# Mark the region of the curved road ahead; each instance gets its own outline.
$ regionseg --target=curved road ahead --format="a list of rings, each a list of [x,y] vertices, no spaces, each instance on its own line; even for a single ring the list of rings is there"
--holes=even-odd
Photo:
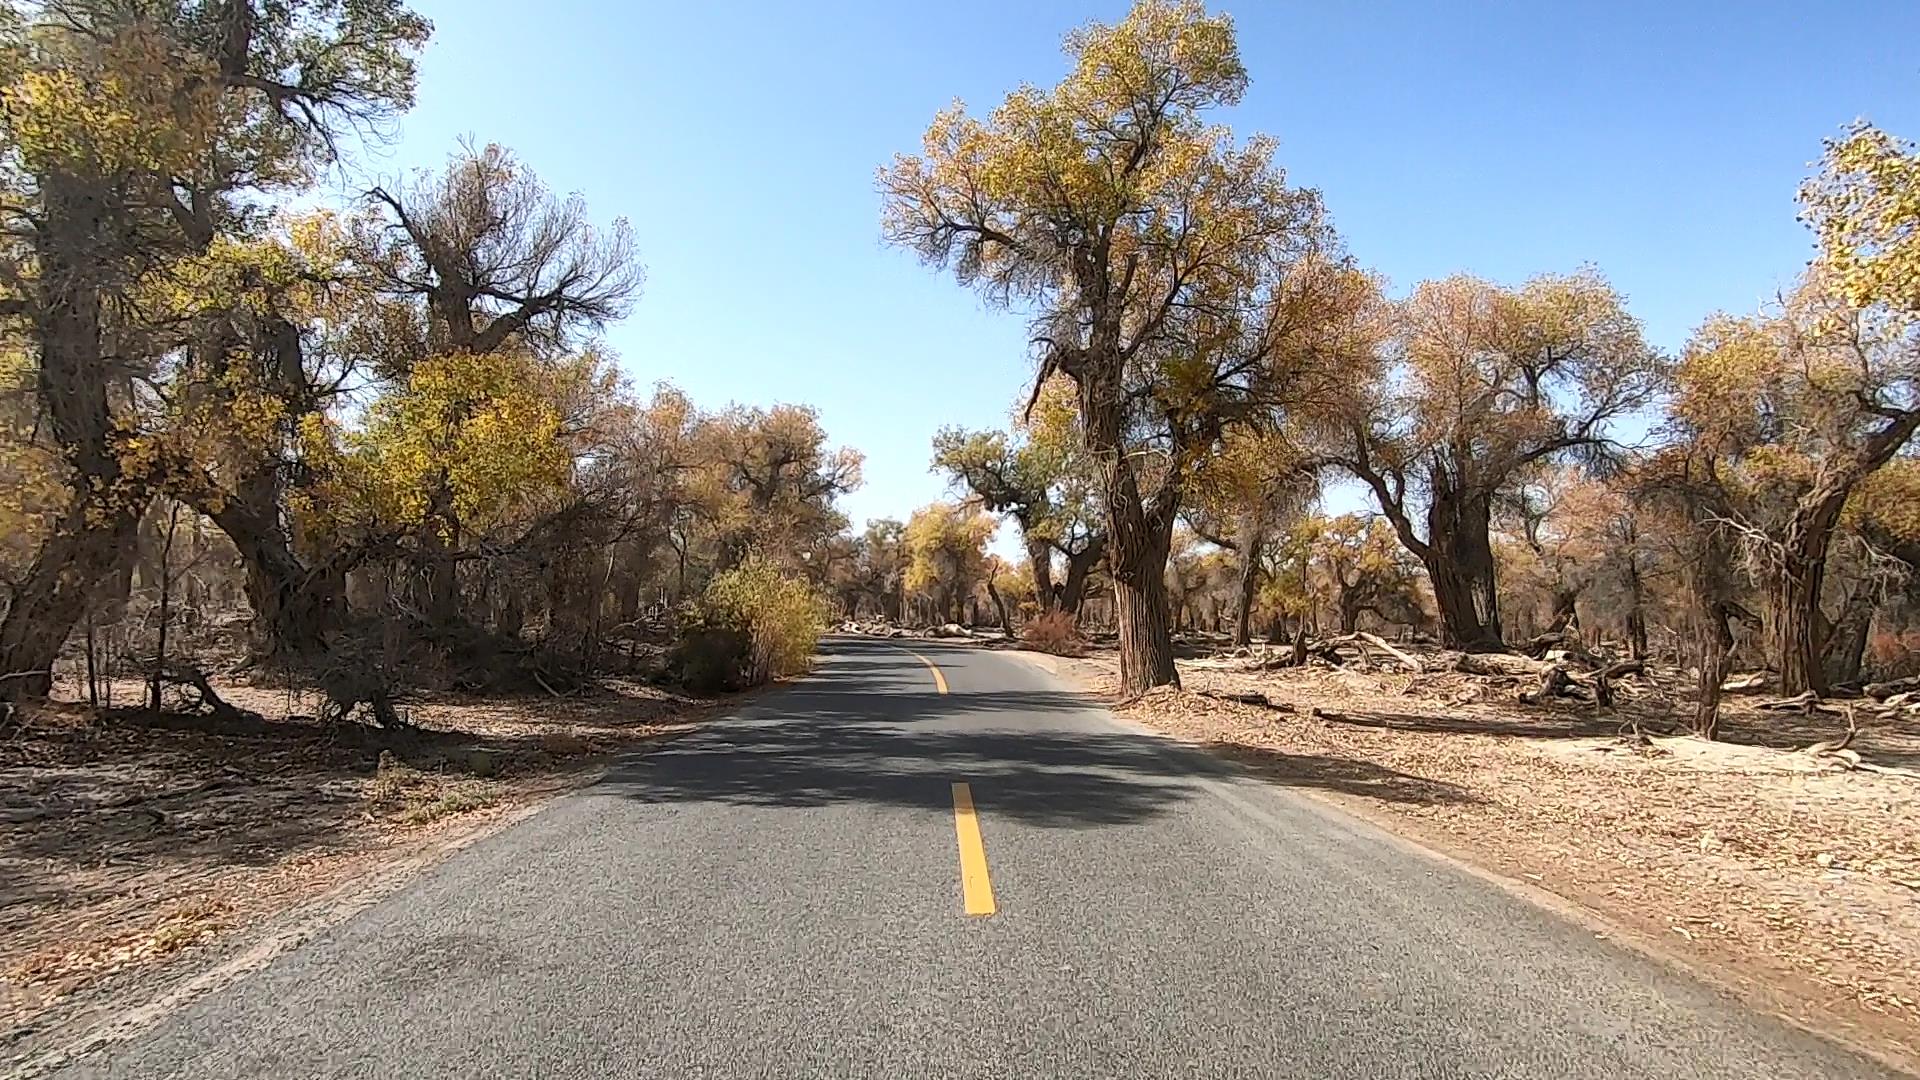
[[[860,641],[830,640],[815,676],[770,694],[457,855],[391,897],[237,983],[173,1014],[148,1035],[81,1062],[60,1075],[118,1077],[783,1077],[1306,1077],[1887,1077],[1879,1068],[1766,1018],[1339,813],[1125,726],[1019,657],[921,642]]]

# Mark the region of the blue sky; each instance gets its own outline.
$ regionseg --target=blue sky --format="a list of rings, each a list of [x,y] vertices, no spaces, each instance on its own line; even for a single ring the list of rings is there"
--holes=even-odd
[[[1022,80],[1048,85],[1064,72],[1059,39],[1074,24],[1122,16],[1126,3],[623,3],[610,0],[417,0],[437,30],[423,62],[419,102],[392,145],[360,166],[377,177],[440,163],[463,134],[513,147],[555,190],[584,193],[595,219],[629,218],[649,277],[644,296],[609,339],[636,384],[672,380],[705,405],[791,401],[816,405],[832,438],[866,452],[866,486],[842,504],[854,519],[904,515],[944,490],[926,468],[931,437],[942,424],[1001,425],[1030,373],[1020,318],[987,309],[949,279],[880,244],[873,172],[895,152],[915,149],[931,115],[955,97],[986,110]],[[1857,116],[1920,137],[1920,4],[1911,0],[1538,2],[1242,0],[1213,6],[1234,13],[1252,86],[1244,105],[1219,116],[1238,131],[1271,133],[1294,182],[1320,188],[1352,252],[1399,287],[1462,270],[1505,281],[1595,263],[1624,291],[1656,344],[1675,349],[1706,312],[1755,307],[1800,269],[1810,251],[1792,196],[1824,138]]]

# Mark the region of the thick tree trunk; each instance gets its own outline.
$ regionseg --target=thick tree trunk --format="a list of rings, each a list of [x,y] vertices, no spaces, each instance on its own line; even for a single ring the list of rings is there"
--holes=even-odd
[[[1424,557],[1440,612],[1446,644],[1468,651],[1505,649],[1498,606],[1495,571],[1490,539],[1491,503],[1485,495],[1456,493],[1437,483],[1428,514],[1429,536]]]
[[[1358,617],[1365,606],[1362,602],[1364,586],[1350,586],[1341,585],[1337,597],[1337,615],[1339,632],[1345,634],[1352,633],[1357,630]]]
[[[53,534],[46,540],[12,595],[4,620],[0,620],[0,700],[36,700],[46,697],[51,688],[51,670],[65,641],[84,616],[97,585],[120,570],[132,551],[140,514],[113,504],[115,500],[84,496],[76,497]]]
[[[156,461],[138,476],[126,474],[109,404],[108,381],[113,366],[103,362],[102,290],[114,267],[102,261],[118,248],[107,226],[113,217],[100,190],[90,183],[57,174],[43,179],[46,208],[36,240],[40,309],[36,314],[39,350],[36,388],[53,438],[73,473],[74,489],[67,506],[15,588],[0,628],[0,701],[44,698],[51,689],[51,669],[65,640],[82,619],[101,582],[131,566],[139,523],[151,498],[154,477],[165,465]]]
[[[1150,546],[1133,559],[1113,559],[1114,600],[1119,637],[1122,694],[1134,698],[1156,685],[1180,684],[1174,661],[1170,614],[1162,576],[1168,547],[1164,542],[1159,548],[1157,564]]]
[[[260,652],[267,658],[285,658],[325,651],[327,638],[344,606],[345,577],[338,569],[325,565],[308,566],[296,553],[278,518],[277,486],[256,479],[241,484],[233,495],[195,507],[210,517],[234,545],[243,562],[245,592],[254,613],[255,634]]]
[[[1060,603],[1060,598],[1056,595],[1052,572],[1052,561],[1053,547],[1048,541],[1025,536],[1024,541],[1029,559],[1034,587],[1035,601],[1043,613],[1053,609]]]
[[[1839,619],[1829,630],[1823,655],[1824,667],[1833,685],[1860,681],[1866,647],[1876,608],[1871,588],[1861,588],[1848,597]]]
[[[1105,558],[1112,582],[1119,643],[1121,693],[1135,698],[1156,685],[1180,685],[1175,664],[1165,578],[1179,496],[1175,478],[1167,478],[1150,506],[1143,497],[1125,435],[1125,398],[1121,384],[1124,358],[1103,348],[1070,372],[1078,386],[1086,447],[1101,465],[1107,523]],[[1095,326],[1095,340],[1109,346],[1119,333],[1117,325]]]
[[[1780,668],[1782,695],[1790,696],[1810,690],[1823,694],[1829,685],[1822,659],[1825,649],[1820,600],[1824,579],[1825,563],[1834,527],[1845,501],[1845,491],[1807,499],[1789,520],[1781,545],[1782,564],[1774,589],[1774,644]]]
[[[1715,604],[1703,618],[1699,636],[1700,659],[1697,702],[1692,724],[1693,734],[1710,741],[1716,738],[1722,687],[1731,671],[1733,638],[1728,622],[1732,616],[1725,604]]]

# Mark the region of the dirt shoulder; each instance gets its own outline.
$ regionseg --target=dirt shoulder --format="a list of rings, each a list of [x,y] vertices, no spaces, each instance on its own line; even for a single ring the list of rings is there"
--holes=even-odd
[[[94,712],[71,704],[47,707],[0,741],[0,1061],[9,1060],[88,1019],[111,1018],[313,901],[344,912],[389,881],[516,819],[549,797],[595,778],[613,758],[695,727],[717,703],[636,684],[618,684],[583,696],[480,700],[437,696],[409,709],[418,730],[390,732],[362,725],[317,723],[318,701],[280,689],[219,686],[226,700],[256,716],[153,715],[137,708]],[[139,700],[137,687],[115,687],[121,700]]]
[[[1112,705],[1119,714],[1240,761],[1256,774],[1342,806],[1416,841],[1516,883],[1524,891],[1545,890],[1605,920],[1612,936],[1678,961],[1771,1011],[1920,1072],[1920,781],[1839,769],[1793,749],[1836,734],[1832,716],[1781,716],[1734,704],[1725,720],[1727,743],[1656,737],[1648,747],[1617,737],[1620,719],[1580,705],[1522,706],[1516,699],[1521,686],[1450,673],[1413,675],[1316,667],[1252,673],[1217,664],[1182,662],[1184,688]],[[1854,746],[1867,761],[1909,765],[1920,756],[1920,729],[1905,727],[1864,728]],[[1112,656],[1047,660],[1111,702],[1118,681]],[[1261,693],[1278,708],[1241,704],[1210,695]]]

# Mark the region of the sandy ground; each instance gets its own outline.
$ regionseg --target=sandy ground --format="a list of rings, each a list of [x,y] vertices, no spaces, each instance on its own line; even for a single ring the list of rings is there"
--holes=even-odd
[[[1855,772],[1796,750],[1838,733],[1834,716],[1761,713],[1743,698],[1727,708],[1725,743],[1656,736],[1648,747],[1617,737],[1622,715],[1585,704],[1520,705],[1516,696],[1533,683],[1452,673],[1357,672],[1325,666],[1249,673],[1241,661],[1181,663],[1184,687],[1113,706],[1124,716],[1235,758],[1262,775],[1333,801],[1436,849],[1594,912],[1641,944],[1696,968],[1769,1009],[1912,1066],[1920,1060],[1920,780]],[[1854,746],[1866,761],[1908,767],[1920,761],[1920,725],[1865,722]],[[1633,679],[1621,707],[1656,729],[1669,718],[1674,686]],[[1115,659],[1097,653],[1084,659],[1049,661],[1111,700],[1117,683]],[[1237,704],[1208,694],[1258,691],[1279,708]]]
[[[569,698],[488,699],[432,698],[409,707],[417,732],[387,732],[358,724],[325,725],[312,720],[319,702],[284,690],[219,687],[232,704],[259,714],[260,720],[117,709],[98,716],[75,705],[49,707],[0,740],[0,1032],[0,1053],[83,1012],[101,1013],[119,989],[150,991],[155,975],[189,970],[228,940],[316,896],[352,892],[362,883],[511,820],[528,806],[597,775],[610,756],[691,728],[713,703],[635,684]],[[139,701],[138,686],[115,686],[117,700]]]

